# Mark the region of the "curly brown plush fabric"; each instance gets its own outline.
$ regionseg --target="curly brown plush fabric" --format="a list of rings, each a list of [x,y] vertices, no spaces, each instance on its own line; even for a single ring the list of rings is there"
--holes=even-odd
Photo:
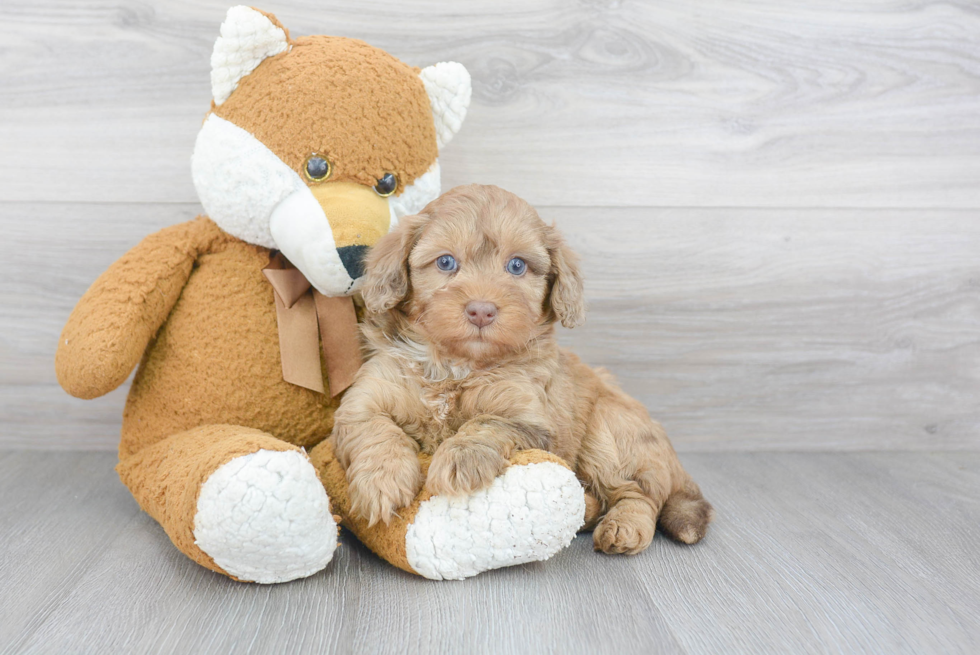
[[[121,384],[140,360],[147,345],[167,316],[183,290],[199,252],[210,247],[211,243],[222,238],[220,230],[210,221],[200,220],[170,227],[148,237],[117,261],[94,282],[77,305],[62,332],[55,359],[57,377],[61,386],[73,396],[89,399],[104,395]]]
[[[120,478],[130,489],[140,506],[162,526],[175,545],[194,560],[206,567],[229,575],[196,545],[193,528],[201,486],[214,471],[234,458],[261,450],[278,451],[301,450],[259,430],[229,425],[206,425],[174,435],[121,461],[117,467]]]
[[[91,398],[105,393],[122,383],[142,354],[142,362],[131,389],[124,413],[120,455],[123,459],[169,436],[204,424],[240,424],[269,433],[293,445],[312,447],[330,433],[335,402],[328,394],[320,394],[285,382],[282,378],[273,291],[261,270],[269,263],[269,250],[240,241],[220,231],[208,218],[200,219],[166,229],[147,238],[107,270],[84,295],[65,327],[56,358],[56,369],[63,386],[74,395]]]
[[[194,269],[167,320],[148,349],[133,384],[124,414],[121,456],[129,455],[168,435],[200,425],[215,423],[244,425],[267,432],[295,445],[311,447],[330,434],[334,401],[328,396],[283,381],[273,291],[261,270],[269,263],[269,250],[227,237],[214,239],[198,253]]]
[[[201,217],[148,236],[101,275],[80,300],[63,331],[56,356],[56,373],[63,387],[77,397],[90,398],[104,394],[121,384],[141,359],[124,411],[118,472],[144,510],[160,522],[177,547],[194,560],[214,570],[222,570],[194,544],[192,523],[201,483],[224,462],[261,449],[279,451],[314,446],[330,434],[336,399],[285,382],[282,378],[273,290],[261,270],[269,263],[270,251],[227,235],[208,219]]]
[[[240,82],[238,89],[213,113],[249,131],[302,177],[306,159],[314,152],[324,155],[334,166],[329,181],[349,181],[373,187],[385,173],[394,173],[398,179],[397,194],[428,170],[438,155],[435,130],[427,95],[417,70],[359,40],[327,36],[312,36],[292,40],[290,49],[266,60]]]

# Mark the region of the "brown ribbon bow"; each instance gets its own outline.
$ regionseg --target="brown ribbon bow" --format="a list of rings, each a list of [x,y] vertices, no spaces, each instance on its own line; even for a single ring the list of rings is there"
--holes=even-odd
[[[274,289],[283,377],[286,381],[321,393],[325,392],[319,353],[318,340],[322,346],[331,397],[336,396],[349,386],[362,363],[355,308],[351,297],[327,297],[316,291],[302,273],[294,267],[279,253],[274,253],[263,272]]]

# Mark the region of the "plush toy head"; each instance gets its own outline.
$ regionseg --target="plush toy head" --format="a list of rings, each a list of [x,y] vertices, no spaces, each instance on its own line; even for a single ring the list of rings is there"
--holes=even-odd
[[[418,70],[358,40],[325,36],[292,39],[274,16],[242,6],[230,8],[211,57],[213,105],[199,134],[192,159],[193,179],[206,213],[221,229],[247,242],[283,252],[318,291],[327,296],[351,295],[361,286],[363,253],[394,226],[400,216],[417,212],[441,193],[438,151],[461,127],[471,96],[470,76],[462,65],[450,61]]]

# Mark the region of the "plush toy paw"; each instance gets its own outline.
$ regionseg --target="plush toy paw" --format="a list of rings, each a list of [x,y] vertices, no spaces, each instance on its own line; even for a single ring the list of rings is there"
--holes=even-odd
[[[212,473],[201,487],[194,522],[194,535],[197,545],[225,571],[239,580],[263,583],[278,583],[308,576],[324,568],[331,560],[337,544],[337,526],[331,513],[328,497],[312,465],[302,453],[295,451],[279,452],[260,450],[231,460]]]
[[[584,492],[575,475],[560,458],[542,451],[533,450],[517,452],[508,462],[509,466],[486,487],[465,495],[439,496],[424,488],[389,524],[369,525],[367,520],[352,511],[345,472],[334,456],[331,443],[327,440],[310,452],[311,460],[344,523],[362,542],[387,561],[404,570],[434,580],[467,578],[491,569],[548,559],[570,543],[583,523],[586,509]],[[428,457],[420,456],[422,471],[429,467]]]

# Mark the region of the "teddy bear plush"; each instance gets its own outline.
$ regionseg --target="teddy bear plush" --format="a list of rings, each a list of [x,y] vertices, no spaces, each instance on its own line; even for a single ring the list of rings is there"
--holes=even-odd
[[[58,381],[73,396],[95,399],[122,384],[138,364],[124,411],[117,471],[141,507],[161,525],[179,550],[199,564],[238,580],[272,583],[308,576],[326,567],[335,553],[339,520],[384,559],[405,570],[435,579],[464,578],[492,568],[545,559],[567,545],[584,520],[585,496],[573,473],[560,459],[537,450],[518,453],[507,470],[488,488],[465,497],[433,497],[424,491],[396,520],[371,526],[350,512],[344,472],[336,462],[329,439],[334,409],[360,364],[357,318],[363,253],[405,215],[417,212],[440,193],[439,151],[461,127],[470,99],[470,78],[462,64],[446,62],[418,70],[361,41],[329,36],[292,37],[273,15],[242,6],[230,9],[214,47],[211,63],[212,104],[198,136],[192,158],[193,180],[207,215],[148,236],[101,275],[81,298],[62,332],[56,356]]]

